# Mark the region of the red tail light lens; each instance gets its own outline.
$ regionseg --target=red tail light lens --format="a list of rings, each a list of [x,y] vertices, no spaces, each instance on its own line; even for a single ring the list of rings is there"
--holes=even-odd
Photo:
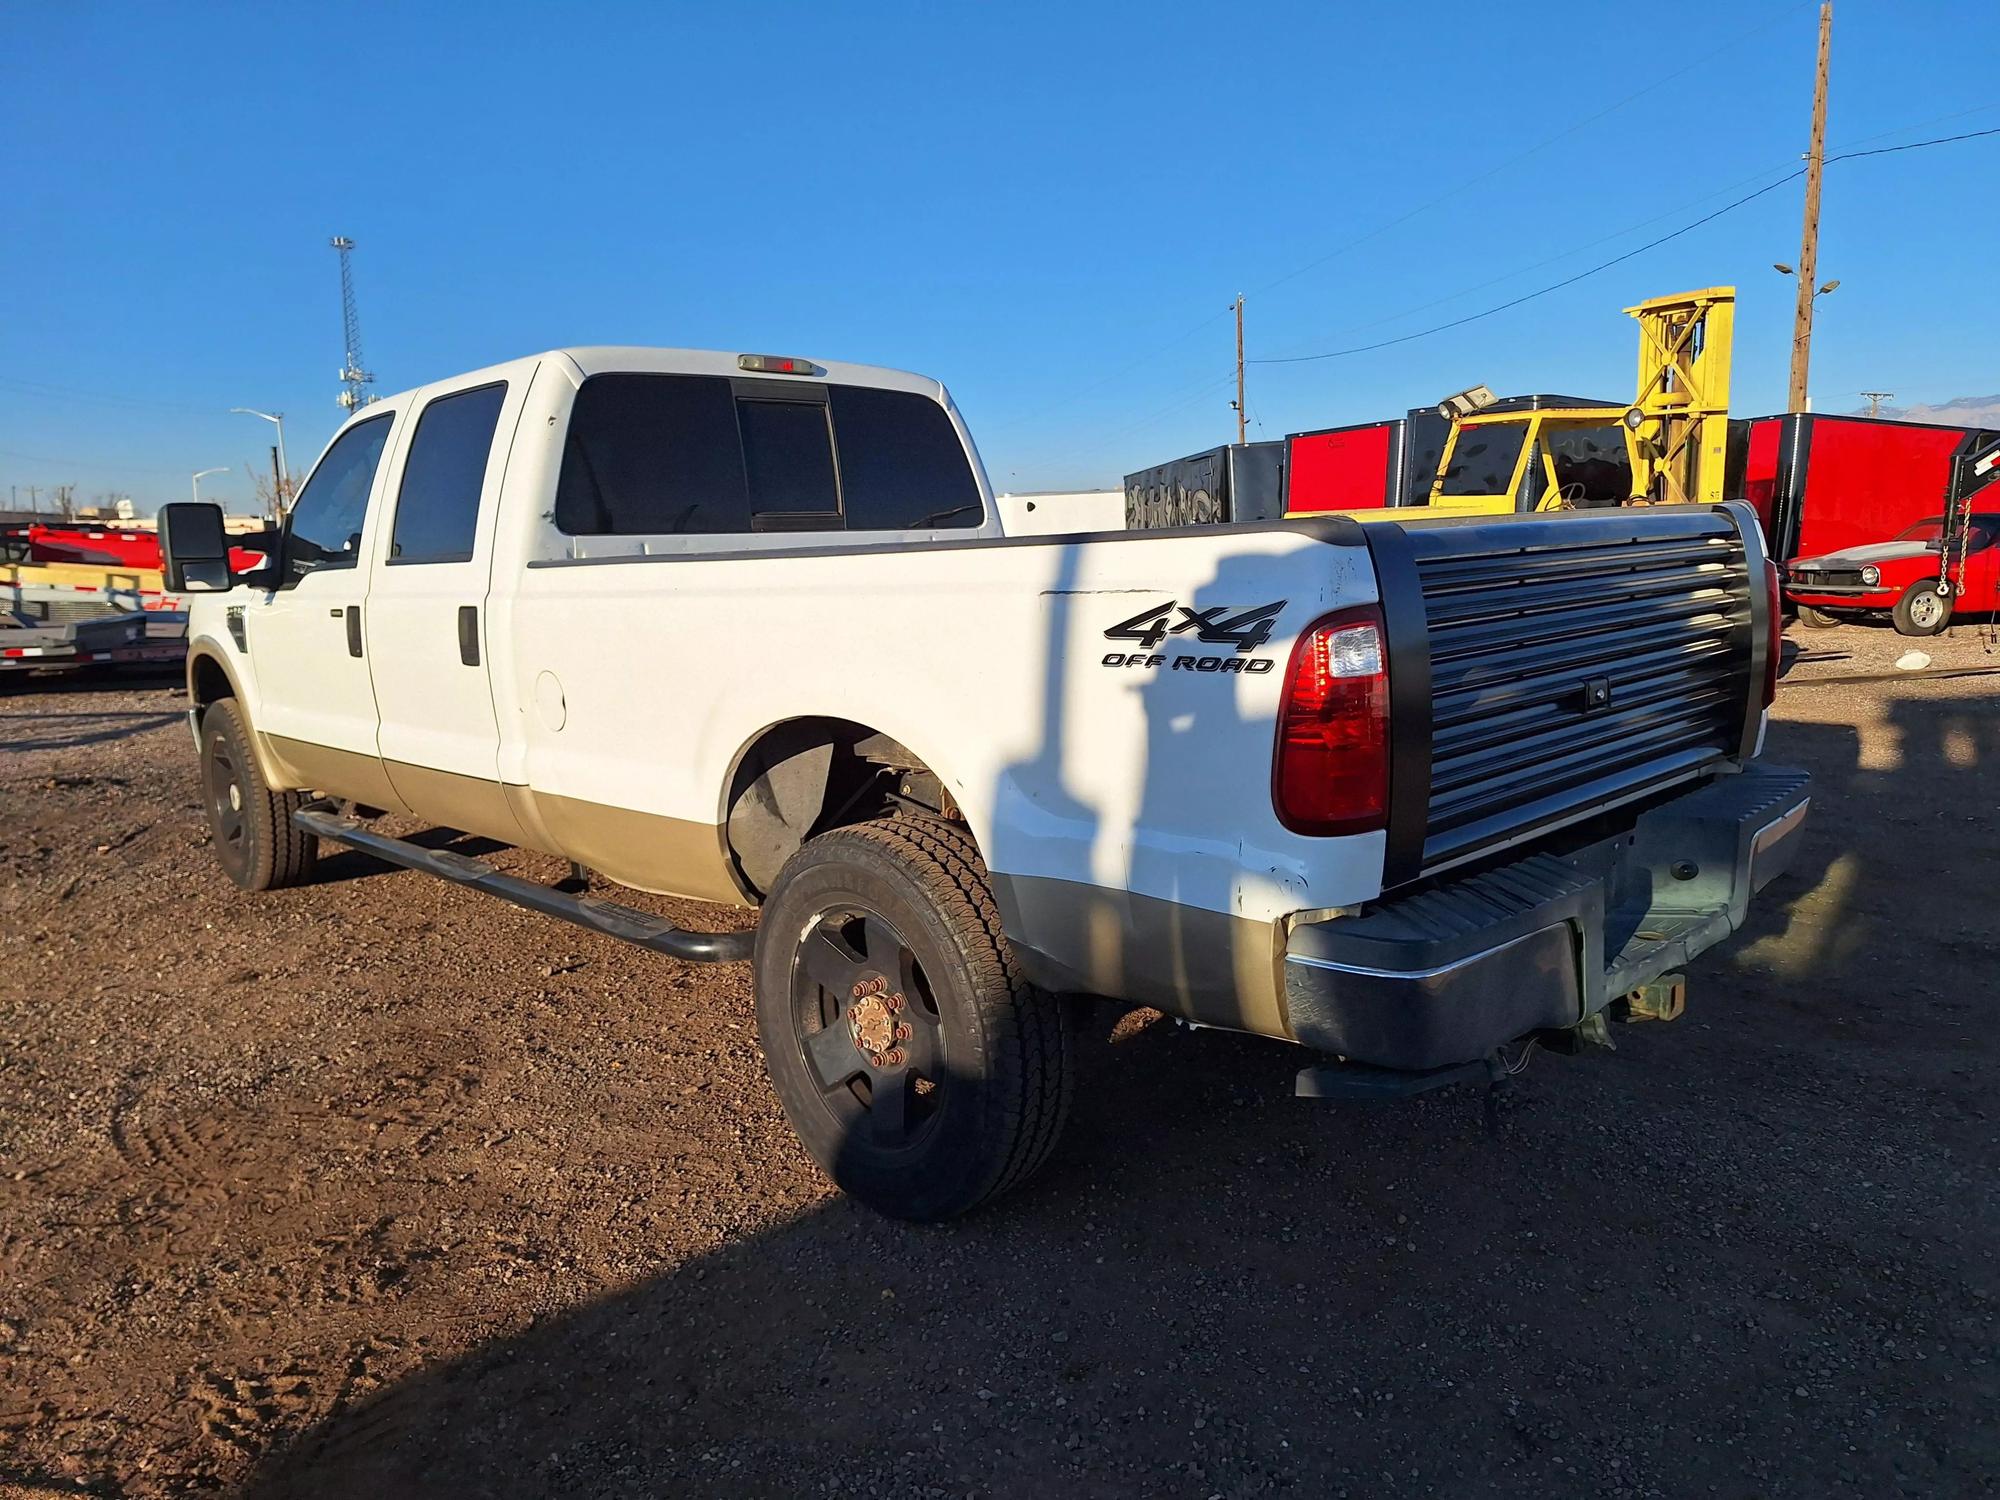
[[[1275,809],[1281,822],[1294,832],[1310,835],[1341,835],[1382,829],[1387,822],[1389,700],[1383,627],[1380,611],[1369,605],[1323,618],[1300,638],[1292,654],[1279,721],[1273,788]]]
[[[1776,564],[1766,560],[1767,616],[1766,661],[1762,701],[1766,710],[1774,704],[1778,686],[1783,640],[1782,598],[1779,574]]]

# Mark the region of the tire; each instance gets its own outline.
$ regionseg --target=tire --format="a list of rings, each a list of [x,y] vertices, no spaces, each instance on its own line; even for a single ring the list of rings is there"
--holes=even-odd
[[[759,1031],[774,1089],[796,1134],[829,1177],[845,1192],[888,1217],[919,1221],[947,1220],[1021,1184],[1047,1159],[1062,1129],[1073,1087],[1073,1044],[1067,1007],[1023,978],[1008,947],[979,852],[962,827],[930,818],[900,817],[836,829],[809,841],[780,870],[760,917],[753,963]]]
[[[1844,623],[1843,618],[1835,613],[1806,606],[1798,606],[1798,616],[1803,625],[1810,628],[1821,629],[1836,627]]]
[[[200,744],[202,798],[219,863],[234,883],[245,890],[261,891],[303,884],[317,868],[318,839],[294,826],[291,815],[309,799],[305,793],[270,790],[258,765],[247,725],[233,698],[213,702],[202,714]]]
[[[1950,597],[1939,592],[1937,580],[1925,580],[1911,585],[1898,600],[1893,609],[1893,619],[1896,630],[1905,636],[1924,637],[1937,635],[1949,624],[1954,604]]]

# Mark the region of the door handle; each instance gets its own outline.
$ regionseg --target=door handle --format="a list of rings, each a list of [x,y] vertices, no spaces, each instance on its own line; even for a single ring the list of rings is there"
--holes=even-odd
[[[464,665],[477,667],[480,663],[477,607],[472,605],[461,605],[457,612],[457,630],[460,659]]]
[[[361,611],[359,605],[350,605],[344,608],[347,646],[350,656],[359,658],[363,655],[361,628]]]

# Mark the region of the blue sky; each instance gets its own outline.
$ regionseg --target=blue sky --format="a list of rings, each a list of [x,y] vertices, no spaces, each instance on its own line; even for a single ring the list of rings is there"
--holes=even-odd
[[[1633,247],[1793,169],[1805,147],[1817,5],[1808,0],[1685,0],[1671,12],[1594,2],[1509,8],[1432,3],[1279,5],[211,6],[10,5],[1,19],[0,484],[128,492],[144,506],[186,496],[191,470],[229,464],[203,493],[247,504],[246,463],[266,463],[269,427],[226,408],[284,409],[293,466],[304,468],[340,420],[336,231],[355,238],[365,354],[385,393],[550,345],[618,341],[793,353],[916,368],[952,386],[1000,489],[1089,487],[1231,435],[1229,299],[1244,291],[1252,358],[1384,339],[1492,305]],[[1677,240],[1541,300],[1453,331],[1353,358],[1251,369],[1253,437],[1392,414],[1467,385],[1624,396],[1633,380],[1631,301],[1713,283],[1740,287],[1734,410],[1782,407],[1792,302],[1771,261],[1797,257],[1801,195],[1796,182]],[[1992,334],[1993,248],[2000,236],[2000,136],[1829,167],[1820,273],[1843,284],[1821,304],[1812,383],[1817,407],[1851,410],[1866,387],[1915,403],[2000,391]],[[1839,0],[1834,35],[1829,151],[2000,126],[2000,7],[1987,0]]]

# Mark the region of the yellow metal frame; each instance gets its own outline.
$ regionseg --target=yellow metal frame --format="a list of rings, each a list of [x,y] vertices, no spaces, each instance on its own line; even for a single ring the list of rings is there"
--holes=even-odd
[[[1649,300],[1624,310],[1638,322],[1640,338],[1635,406],[1643,415],[1638,437],[1646,453],[1644,494],[1656,503],[1718,503],[1723,499],[1733,334],[1734,288],[1718,287]],[[1635,482],[1643,471],[1635,462]]]

